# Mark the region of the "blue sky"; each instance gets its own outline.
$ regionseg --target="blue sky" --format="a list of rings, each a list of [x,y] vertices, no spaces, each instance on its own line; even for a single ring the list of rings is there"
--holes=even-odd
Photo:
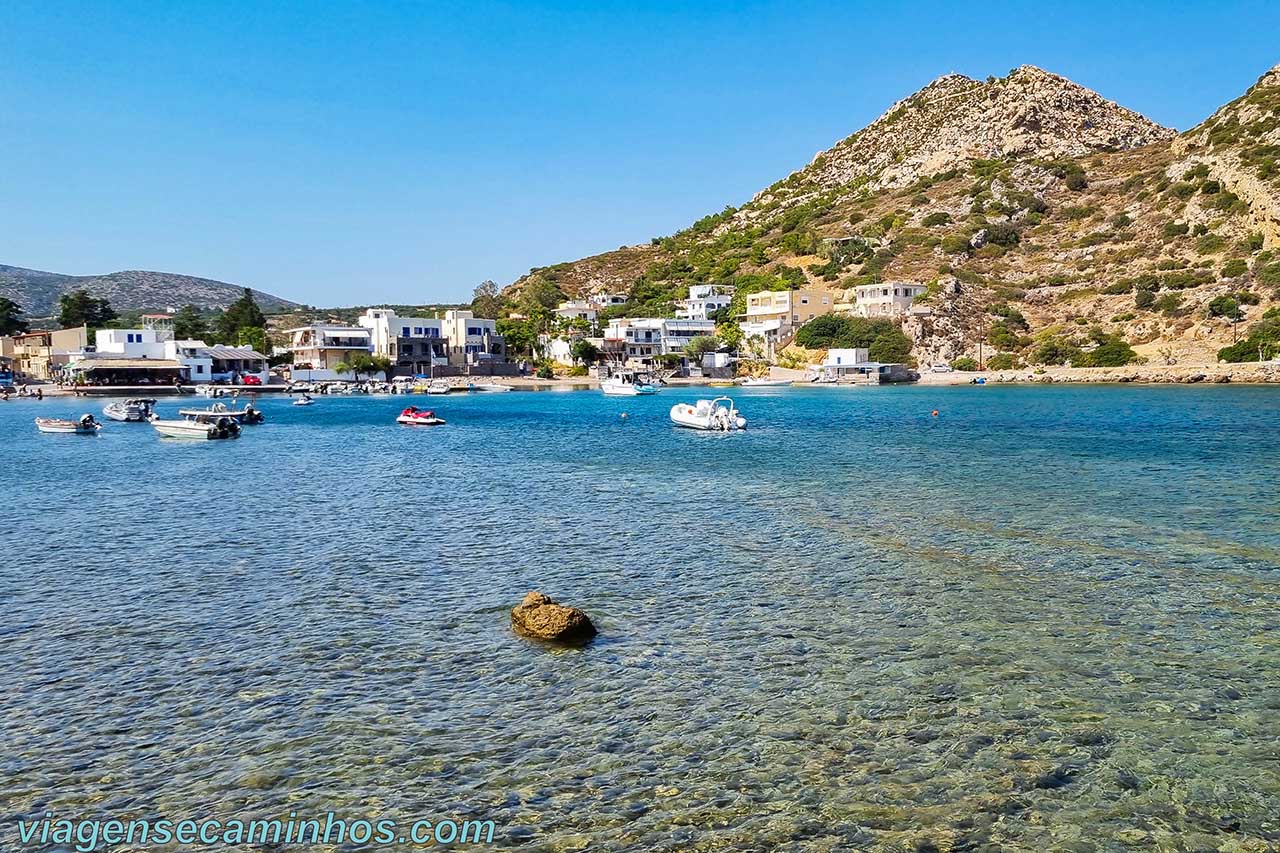
[[[1280,3],[1045,3],[597,2],[62,2],[11,2],[0,8],[0,263],[82,274],[142,267],[240,282],[316,305],[463,300],[483,278],[505,284],[531,267],[567,260],[670,233],[727,203],[739,204],[932,79],[951,71],[982,78],[1028,62],[1062,74],[1162,123],[1185,130],[1280,61]]]

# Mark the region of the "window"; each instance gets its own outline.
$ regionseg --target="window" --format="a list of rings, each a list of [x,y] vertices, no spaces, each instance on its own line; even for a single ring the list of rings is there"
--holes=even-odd
[[[807,305],[809,301],[807,297],[802,297],[801,300],[801,304],[806,305]]]
[[[401,337],[410,337],[410,328],[406,326],[407,327],[402,327],[401,332]]]
[[[204,365],[199,363],[196,367],[196,373],[202,375],[204,372]]]
[[[821,301],[823,305],[827,305],[828,303],[828,297],[824,296]]]

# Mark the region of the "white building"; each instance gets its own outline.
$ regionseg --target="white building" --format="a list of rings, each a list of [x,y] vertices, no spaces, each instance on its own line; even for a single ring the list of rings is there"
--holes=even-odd
[[[596,321],[598,314],[598,307],[586,300],[572,300],[561,303],[553,312],[557,317],[566,320],[573,320],[582,319],[592,324]]]
[[[703,284],[690,286],[688,298],[676,302],[676,314],[679,319],[707,320],[711,314],[729,306],[736,288],[727,285]]]
[[[293,365],[289,373],[294,380],[307,381],[326,381],[352,378],[349,374],[337,372],[334,368],[355,353],[371,354],[373,350],[371,330],[360,326],[353,327],[340,324],[314,323],[309,325],[288,330],[291,337],[290,351],[293,355]]]
[[[715,334],[715,322],[708,320],[698,320],[651,318],[618,318],[610,322],[604,336],[605,349],[612,349],[625,361],[648,365],[652,365],[659,356],[682,353],[689,341],[698,336],[711,336]]]
[[[390,308],[370,308],[357,321],[358,325],[369,330],[374,353],[385,356],[394,362],[396,374],[410,376],[429,373],[433,367],[448,364],[449,344],[444,332],[444,324],[439,318],[401,317]]]
[[[913,299],[926,293],[926,285],[904,281],[891,281],[875,284],[859,285],[853,289],[853,310],[855,314],[865,317],[891,317],[902,316],[910,312]]]
[[[504,339],[497,332],[495,320],[475,317],[471,310],[450,310],[445,312],[442,324],[443,333],[449,344],[449,362],[455,366],[462,367],[486,361],[505,361],[506,352]]]
[[[164,315],[143,315],[144,329],[100,329],[96,334],[96,344],[92,351],[86,350],[69,367],[70,371],[85,374],[96,372],[139,372],[147,369],[162,372],[178,368],[184,378],[193,383],[220,381],[237,382],[251,375],[266,383],[269,378],[268,358],[249,347],[211,346],[200,340],[175,340],[171,317]]]

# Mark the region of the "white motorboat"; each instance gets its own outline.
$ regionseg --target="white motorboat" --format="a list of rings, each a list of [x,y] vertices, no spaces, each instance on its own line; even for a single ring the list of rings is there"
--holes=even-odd
[[[751,378],[745,378],[738,383],[743,387],[779,387],[792,385],[793,380],[787,379]]]
[[[224,418],[228,418],[239,424],[259,424],[264,422],[265,418],[251,403],[246,403],[244,407],[238,410],[228,409],[226,405],[221,403],[216,403],[206,409],[180,409],[179,414],[183,419],[206,423],[212,422]]]
[[[77,420],[52,418],[35,418],[34,422],[40,432],[49,433],[92,435],[97,433],[101,428],[101,424],[95,420],[92,414],[86,414]]]
[[[616,396],[632,396],[653,394],[657,392],[657,388],[652,384],[644,380],[637,374],[630,372],[621,372],[610,376],[601,383],[600,388],[605,395]]]
[[[231,390],[226,387],[207,384],[195,385],[194,392],[198,395],[213,398],[231,396]]]
[[[143,422],[149,419],[154,412],[154,407],[157,401],[151,398],[137,398],[109,403],[103,409],[103,414],[108,418],[116,421],[129,422]]]
[[[512,387],[495,383],[483,383],[479,384],[471,383],[467,387],[468,392],[495,393],[508,392],[512,390]]]
[[[204,440],[239,438],[241,432],[239,424],[227,416],[212,422],[188,419],[184,420],[162,420],[153,416],[149,423],[163,436]]]
[[[401,412],[396,419],[397,423],[405,425],[426,426],[444,425],[447,421],[436,416],[433,410],[420,410],[415,406],[410,406]]]
[[[301,398],[294,400],[292,404],[294,406],[309,406],[314,404],[314,400],[308,395],[304,394]]]
[[[448,394],[452,390],[450,385],[442,380],[432,380],[426,387],[426,393],[430,395],[439,395]]]
[[[670,412],[671,420],[678,426],[707,431],[729,431],[745,429],[747,421],[736,408],[732,399],[723,396],[708,400],[699,400],[693,405],[681,403],[673,406]]]

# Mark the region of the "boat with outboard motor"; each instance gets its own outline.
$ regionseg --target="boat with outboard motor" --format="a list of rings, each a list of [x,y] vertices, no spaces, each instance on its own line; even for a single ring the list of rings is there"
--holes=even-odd
[[[626,396],[649,395],[657,392],[658,388],[640,374],[630,371],[622,371],[609,376],[600,383],[600,389],[605,395],[616,396]]]
[[[108,418],[116,421],[129,422],[146,422],[153,413],[157,400],[153,398],[136,398],[108,403],[103,409],[103,414]]]
[[[94,435],[100,430],[102,425],[94,419],[93,414],[84,414],[78,419],[40,418],[34,418],[35,425],[40,432],[47,433]]]
[[[469,383],[466,390],[469,392],[490,393],[499,393],[513,391],[512,387],[495,383]]]
[[[731,431],[745,429],[747,421],[739,411],[731,398],[723,396],[708,400],[699,400],[693,405],[681,403],[674,405],[670,411],[670,418],[678,426],[707,431]]]
[[[233,419],[225,416],[213,421],[205,421],[194,419],[172,420],[163,420],[153,415],[149,422],[162,436],[204,440],[231,439],[238,438],[241,432],[240,425]]]
[[[429,395],[444,395],[450,393],[452,389],[450,384],[442,380],[433,380],[425,387],[425,393]]]
[[[309,406],[314,404],[314,401],[309,394],[304,393],[300,398],[293,401],[292,406]]]
[[[179,414],[183,419],[205,423],[209,423],[222,418],[228,418],[241,425],[253,425],[263,423],[265,419],[264,415],[254,407],[252,403],[246,402],[245,406],[240,410],[229,409],[225,404],[216,403],[206,409],[180,409]]]
[[[436,416],[433,410],[422,410],[415,406],[409,406],[400,413],[396,420],[399,424],[419,426],[427,426],[444,425],[447,421]]]

